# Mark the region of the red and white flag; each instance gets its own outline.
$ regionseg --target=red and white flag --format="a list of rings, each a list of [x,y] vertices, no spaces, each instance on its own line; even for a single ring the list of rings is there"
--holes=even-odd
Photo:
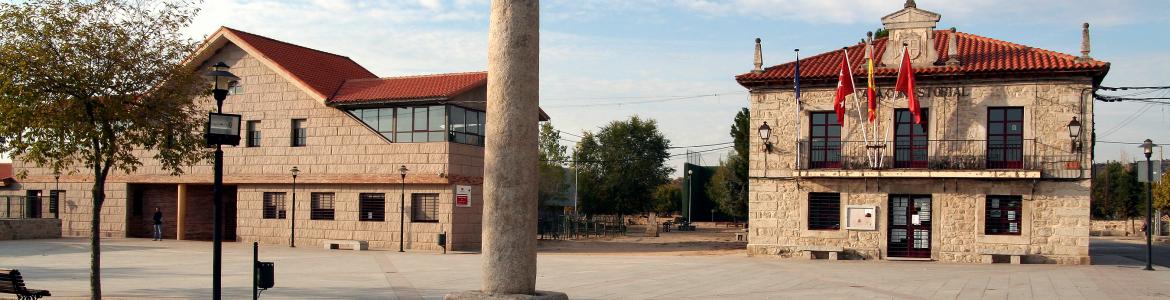
[[[845,97],[855,92],[854,84],[852,76],[852,69],[849,63],[847,50],[841,49],[844,55],[839,67],[839,80],[834,100],[834,108],[838,120],[838,124],[843,124],[846,112],[845,105]]]
[[[896,84],[895,91],[902,92],[908,98],[908,107],[913,117],[915,124],[921,124],[920,106],[916,96],[915,90],[914,73],[911,62],[908,55],[908,50],[904,45],[903,49],[903,53]]]

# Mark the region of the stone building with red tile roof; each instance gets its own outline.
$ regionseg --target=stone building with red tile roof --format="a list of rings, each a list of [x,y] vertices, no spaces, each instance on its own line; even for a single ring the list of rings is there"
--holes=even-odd
[[[476,72],[380,78],[347,57],[316,50],[222,26],[208,38],[188,60],[202,69],[223,61],[238,78],[223,105],[223,112],[242,115],[240,146],[224,148],[225,239],[279,245],[288,244],[294,214],[296,244],[303,247],[321,247],[325,240],[363,240],[372,248],[398,248],[400,219],[405,225],[403,244],[411,250],[438,250],[437,235],[445,231],[450,250],[476,250],[480,246],[483,164],[484,131],[487,72]],[[150,155],[142,154],[143,166],[131,174],[110,174],[100,234],[107,237],[151,237],[151,215],[156,207],[164,213],[164,239],[211,240],[212,232],[211,202],[213,175],[211,161],[189,168],[187,173],[177,177],[161,170]],[[0,195],[59,194],[63,236],[88,236],[91,180],[84,172],[67,172],[56,179],[50,170],[15,160],[15,168],[28,174],[15,182],[15,192],[0,191]],[[300,171],[293,191],[292,167]],[[397,170],[403,165],[409,170],[404,179]],[[214,108],[214,100],[204,99],[209,110]]]
[[[951,262],[1006,262],[1088,264],[1093,106],[1091,95],[1109,71],[1109,64],[1089,57],[1088,24],[1084,24],[1081,55],[1076,56],[1020,45],[970,33],[936,29],[941,15],[917,8],[912,0],[903,9],[881,18],[888,35],[799,60],[800,100],[795,96],[796,61],[764,68],[758,54],[755,69],[734,78],[750,92],[751,122],[755,129],[767,123],[771,134],[751,133],[748,253],[754,255],[833,257],[857,259],[928,260]],[[914,124],[906,96],[894,91],[904,46],[916,77],[916,94],[921,107],[921,124]],[[853,96],[846,97],[844,122],[840,124],[833,108],[840,67],[847,54],[856,89]],[[874,122],[868,122],[866,49],[872,49],[877,99]]]

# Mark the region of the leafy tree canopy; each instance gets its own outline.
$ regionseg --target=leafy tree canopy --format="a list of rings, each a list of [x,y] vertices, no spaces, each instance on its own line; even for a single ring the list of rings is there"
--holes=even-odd
[[[578,145],[574,157],[580,169],[579,180],[582,209],[589,213],[618,214],[628,214],[648,211],[652,208],[654,191],[661,185],[669,181],[669,174],[675,170],[666,166],[665,162],[669,157],[669,142],[658,129],[656,121],[643,119],[635,116],[623,121],[614,121],[602,128],[596,135],[586,132]]]

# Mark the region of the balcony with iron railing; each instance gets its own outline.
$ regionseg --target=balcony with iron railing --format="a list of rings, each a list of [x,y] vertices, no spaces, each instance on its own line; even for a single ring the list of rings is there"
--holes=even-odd
[[[1067,148],[1043,144],[1034,139],[996,140],[950,140],[902,139],[882,142],[838,141],[824,139],[800,140],[796,174],[801,177],[894,177],[917,178],[1056,178],[1073,179],[1080,178],[1084,171],[1079,153],[1070,153]]]

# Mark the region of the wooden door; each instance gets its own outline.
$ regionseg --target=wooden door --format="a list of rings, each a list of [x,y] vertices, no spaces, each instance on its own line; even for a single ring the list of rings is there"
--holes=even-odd
[[[931,258],[931,228],[932,222],[931,195],[889,195],[889,203],[888,248],[887,252],[889,257],[922,258]]]

